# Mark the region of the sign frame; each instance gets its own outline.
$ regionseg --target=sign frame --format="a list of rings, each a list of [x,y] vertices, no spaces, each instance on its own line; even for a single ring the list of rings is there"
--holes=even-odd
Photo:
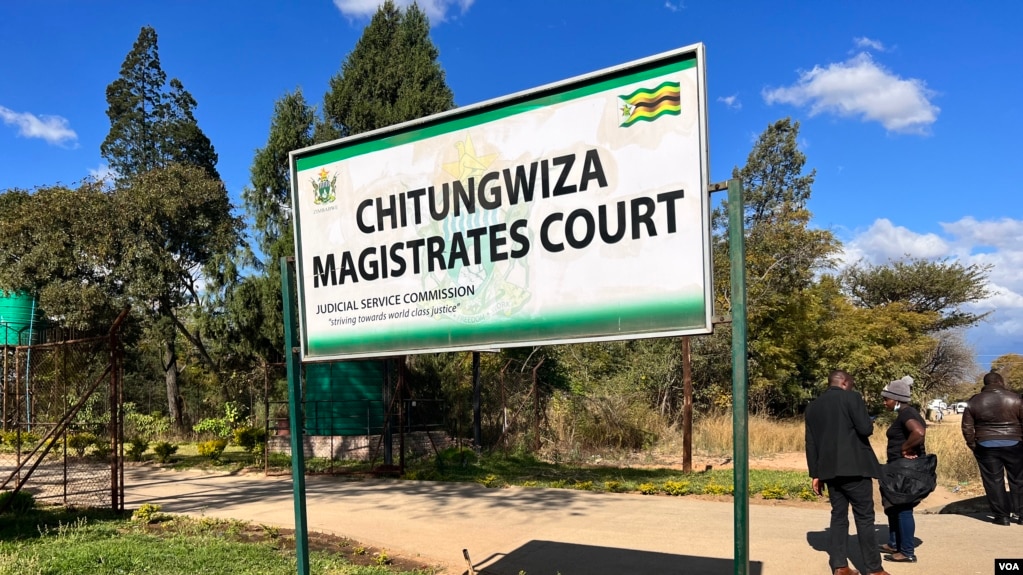
[[[289,156],[296,254],[296,266],[299,330],[302,361],[327,361],[413,354],[589,342],[705,334],[712,332],[713,288],[710,236],[709,167],[705,50],[702,42],[670,51],[517,93],[393,126],[293,151]],[[338,296],[334,308],[322,305],[318,307],[310,292],[338,276],[338,268],[345,269],[342,254],[327,266],[328,256],[311,254],[316,250],[304,244],[319,244],[323,236],[311,232],[313,215],[308,198],[311,191],[326,203],[343,200],[336,184],[337,173],[329,172],[324,166],[333,166],[338,162],[369,162],[378,154],[389,153],[420,142],[488,125],[497,127],[503,118],[517,117],[529,119],[529,115],[568,102],[583,101],[581,94],[600,92],[601,88],[618,91],[618,98],[625,98],[620,87],[658,78],[684,69],[690,78],[693,92],[684,99],[690,104],[685,113],[694,115],[692,128],[688,136],[697,150],[693,157],[687,156],[685,199],[696,200],[697,209],[685,214],[697,223],[689,229],[687,237],[699,242],[700,263],[689,268],[699,291],[693,298],[703,298],[683,322],[664,313],[663,324],[658,316],[650,329],[643,327],[651,323],[651,310],[638,312],[647,314],[631,323],[628,297],[618,301],[606,300],[610,307],[618,307],[617,330],[613,326],[613,313],[599,322],[595,320],[596,328],[585,326],[578,332],[563,329],[564,318],[541,306],[537,314],[517,327],[498,318],[493,324],[463,325],[458,333],[449,330],[446,337],[434,333],[432,339],[419,337],[416,332],[395,334],[383,330],[375,342],[369,337],[363,338],[350,349],[343,345],[310,345],[309,329],[317,312],[327,316],[350,304],[356,307],[359,300]],[[577,153],[576,170],[582,164],[584,181],[577,186],[582,189],[587,182],[597,187],[601,182],[593,161],[599,166],[600,151]],[[674,207],[664,212],[670,202],[662,193],[657,196],[663,215],[661,235],[666,236],[663,225],[673,229]],[[645,125],[655,123],[634,113],[629,121]],[[634,220],[642,208],[629,205]],[[343,277],[341,285],[331,285],[330,290],[345,291]],[[451,181],[453,197],[459,190],[457,181]],[[320,169],[319,179],[309,177],[311,170]],[[535,166],[535,162],[508,168],[519,169]],[[625,99],[622,113],[626,116],[629,100]],[[666,112],[669,121],[680,114]],[[356,244],[355,252],[371,244]],[[575,194],[587,201],[586,192]],[[567,229],[563,241],[571,242]],[[317,335],[323,331],[322,325],[316,325]],[[645,88],[640,90],[649,95],[653,90]],[[357,210],[356,204],[343,208]],[[312,187],[301,183],[309,179]],[[574,222],[587,219],[584,214]],[[542,163],[551,158],[537,158]],[[674,95],[678,103],[679,88]],[[534,244],[536,254],[542,251]],[[541,171],[549,165],[541,163]],[[545,202],[549,199],[529,201]]]

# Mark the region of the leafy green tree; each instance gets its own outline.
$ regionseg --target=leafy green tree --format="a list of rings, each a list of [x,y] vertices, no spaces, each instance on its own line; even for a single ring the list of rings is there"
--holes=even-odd
[[[732,175],[743,183],[748,317],[749,379],[752,404],[755,409],[786,411],[803,402],[814,391],[819,369],[810,350],[814,346],[816,319],[821,312],[812,290],[816,274],[831,267],[839,244],[830,232],[809,227],[811,214],[807,207],[816,171],[803,172],[807,157],[798,149],[799,123],[786,118],[771,124],[757,139],[744,167],[734,167]],[[726,199],[712,214],[716,309],[726,313],[731,308],[728,233],[728,203]],[[721,374],[731,372],[726,366],[731,357],[720,353],[731,348],[722,342],[704,341],[693,348],[697,354],[711,348],[717,350],[713,366],[704,361],[693,362],[716,374],[719,387],[728,382],[719,380]],[[730,338],[730,329],[717,329],[713,339]]]
[[[451,109],[454,105],[453,94],[446,84],[444,72],[438,62],[439,51],[430,39],[428,19],[415,2],[403,11],[391,0],[387,0],[380,7],[353,50],[343,61],[341,71],[330,80],[330,88],[324,98],[324,124],[317,129],[317,141],[326,136],[346,136],[385,127]]]
[[[128,297],[150,313],[152,334],[163,342],[163,366],[167,388],[169,415],[177,427],[183,425],[180,392],[178,384],[179,358],[177,334],[183,336],[197,351],[199,359],[211,367],[217,365],[203,341],[202,332],[184,318],[199,311],[213,289],[210,282],[217,275],[210,268],[220,261],[217,256],[231,251],[238,245],[242,222],[233,215],[222,182],[212,179],[201,167],[171,164],[165,168],[158,168],[137,175],[116,189],[113,196],[116,218],[120,225],[119,263],[115,273],[124,284]]]
[[[951,394],[962,382],[971,380],[975,370],[974,353],[961,337],[961,330],[976,325],[988,315],[969,312],[963,308],[988,296],[987,281],[990,266],[966,265],[946,259],[935,261],[917,258],[908,258],[881,265],[872,265],[860,262],[848,268],[838,275],[838,279],[851,304],[874,314],[891,314],[901,317],[911,313],[919,316],[915,326],[904,334],[906,346],[912,347],[919,343],[926,346],[917,348],[918,354],[912,358],[908,357],[902,366],[903,374],[910,374],[917,380],[913,391],[924,396]],[[900,377],[883,369],[877,373],[883,385],[883,376]],[[866,335],[861,331],[857,337]]]
[[[927,327],[929,332],[971,327],[983,320],[990,313],[976,314],[963,310],[962,306],[988,298],[987,279],[992,266],[973,264],[967,265],[946,259],[935,261],[918,258],[908,258],[883,265],[872,265],[860,262],[846,269],[840,276],[843,286],[857,305],[869,308],[879,307],[895,302],[904,302],[911,311],[938,313],[933,324]]]
[[[991,369],[1001,374],[1006,383],[1007,388],[1019,390],[1023,389],[1023,355],[1011,353],[1000,356],[993,361],[991,365]]]
[[[844,369],[855,377],[858,390],[862,392],[866,400],[879,408],[881,389],[889,382],[908,374],[921,381],[920,367],[934,348],[934,340],[925,333],[923,328],[935,319],[936,314],[917,312],[898,302],[882,308],[865,308],[854,306],[846,297],[837,297],[830,302],[831,316],[817,332],[821,339],[818,344],[820,355],[828,368]],[[922,387],[916,384],[914,391],[916,402],[921,400]],[[822,381],[827,372],[821,371],[818,381]]]
[[[113,198],[116,220],[119,224],[119,264],[115,273],[130,298],[150,314],[149,333],[163,342],[163,362],[170,417],[179,431],[184,429],[179,381],[178,333],[194,347],[200,360],[212,367],[216,365],[200,334],[204,321],[196,321],[194,329],[180,316],[217,307],[218,291],[232,279],[234,269],[228,256],[239,246],[241,221],[231,213],[232,208],[216,169],[217,156],[211,143],[198,126],[193,112],[197,104],[178,79],[171,79],[169,89],[159,60],[156,31],[149,26],[142,28],[138,38],[122,65],[119,77],[106,88],[111,129],[101,146],[102,155],[119,175]]]
[[[3,214],[3,223],[0,227],[0,289],[10,292],[24,291],[38,295],[39,307],[45,311],[48,317],[70,327],[82,330],[110,324],[125,304],[123,288],[109,273],[117,264],[114,242],[112,203],[100,184],[87,181],[76,188],[61,186],[41,187],[30,193],[22,190],[8,190],[0,195],[0,210]]]

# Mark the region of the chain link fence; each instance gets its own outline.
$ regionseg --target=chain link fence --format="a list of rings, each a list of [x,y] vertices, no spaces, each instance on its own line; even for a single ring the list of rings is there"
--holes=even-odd
[[[0,382],[0,490],[28,492],[38,503],[82,507],[107,507],[123,511],[123,448],[121,380],[121,349],[116,334],[119,321],[108,336],[26,346],[6,346],[2,348],[3,373]]]

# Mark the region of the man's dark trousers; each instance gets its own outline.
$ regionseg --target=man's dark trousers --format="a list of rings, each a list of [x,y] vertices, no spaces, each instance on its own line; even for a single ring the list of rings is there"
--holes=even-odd
[[[877,549],[878,544],[874,533],[873,480],[868,477],[837,477],[824,482],[827,487],[832,510],[829,539],[829,563],[832,570],[847,566],[847,546],[849,531],[849,508],[851,505],[856,526],[858,544],[868,573],[882,572],[882,567]]]
[[[989,504],[995,517],[1009,517],[1010,513],[1023,513],[1023,441],[1013,446],[1005,447],[985,447],[978,444],[974,451]],[[1007,476],[1011,493],[1011,499],[1005,491],[1005,480]]]

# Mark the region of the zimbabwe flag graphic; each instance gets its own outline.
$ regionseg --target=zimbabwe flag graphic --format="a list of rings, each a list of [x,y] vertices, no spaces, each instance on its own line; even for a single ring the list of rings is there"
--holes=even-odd
[[[680,115],[681,111],[680,100],[680,83],[667,81],[652,89],[646,88],[640,88],[627,95],[617,96],[625,102],[621,108],[622,114],[621,127],[628,127],[638,122],[645,121],[652,121],[662,116],[669,115]]]

